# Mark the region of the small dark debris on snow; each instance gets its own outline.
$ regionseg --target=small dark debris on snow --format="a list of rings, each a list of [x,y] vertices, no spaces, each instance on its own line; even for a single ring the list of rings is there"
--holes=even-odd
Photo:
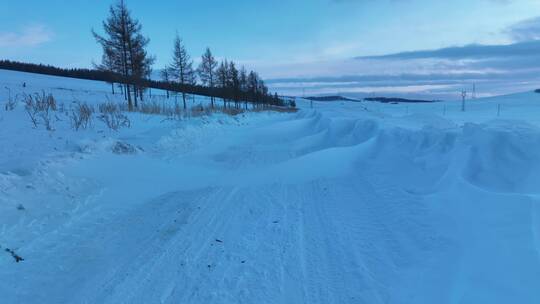
[[[22,257],[15,253],[16,252],[8,248],[6,248],[5,251],[10,254],[11,254],[11,256],[15,259],[16,263],[18,263],[22,261],[24,261],[24,259]]]
[[[18,209],[16,210],[23,211],[27,209],[21,204],[18,204],[16,208]]]
[[[116,154],[135,154],[137,151],[137,149],[133,146],[130,144],[119,141],[117,141],[112,147],[112,152]]]
[[[223,241],[218,239],[214,240],[219,243],[223,243]]]
[[[240,262],[243,264],[247,262],[244,260]]]
[[[279,223],[279,221],[277,220],[272,222],[275,224]]]

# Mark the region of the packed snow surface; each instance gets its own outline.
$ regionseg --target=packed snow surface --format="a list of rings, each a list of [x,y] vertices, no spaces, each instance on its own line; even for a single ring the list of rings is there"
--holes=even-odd
[[[97,119],[89,130],[73,131],[64,116],[55,121],[55,132],[33,127],[21,104],[12,111],[3,111],[9,95],[47,90],[68,106],[74,99],[95,103],[109,99],[121,102],[121,96],[110,96],[110,86],[104,83],[0,71],[0,278],[0,303],[451,303],[540,303],[540,94],[528,93],[488,99],[469,100],[464,113],[459,102],[406,105],[342,102],[330,103],[299,101],[299,113],[248,113],[232,117],[220,114],[170,121],[158,116],[129,114],[133,126],[114,133]]]

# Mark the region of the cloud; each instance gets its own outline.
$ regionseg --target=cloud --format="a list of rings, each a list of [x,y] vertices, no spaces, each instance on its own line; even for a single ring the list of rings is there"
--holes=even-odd
[[[488,0],[491,2],[499,4],[508,4],[513,2],[515,0]]]
[[[371,56],[357,57],[357,59],[369,59],[373,60],[394,59],[406,60],[417,59],[427,59],[431,58],[444,59],[451,59],[455,60],[464,59],[474,59],[499,58],[511,56],[513,57],[534,56],[538,56],[540,53],[540,40],[526,41],[505,45],[486,45],[474,44],[458,47],[451,47],[434,50],[428,50],[405,52],[379,56]]]
[[[505,32],[507,34],[515,41],[523,41],[540,40],[540,16],[535,18],[527,19],[512,26],[508,28]]]
[[[48,42],[51,41],[54,35],[48,28],[42,25],[31,25],[33,26],[28,26],[17,32],[0,32],[0,47],[10,47],[14,48],[29,47],[35,47]]]

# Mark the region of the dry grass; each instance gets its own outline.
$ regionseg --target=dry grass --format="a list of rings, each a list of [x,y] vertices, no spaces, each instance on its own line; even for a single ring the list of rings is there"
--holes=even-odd
[[[298,112],[298,109],[297,108],[285,107],[271,106],[267,106],[269,107],[256,108],[250,111],[257,112],[264,112],[266,111],[284,113],[294,113]]]
[[[80,129],[86,129],[91,126],[92,122],[92,116],[94,112],[94,108],[84,103],[78,102],[71,111],[70,119],[72,128],[76,131]]]
[[[18,101],[17,100],[19,95],[16,95],[15,98],[12,98],[10,93],[10,95],[7,101],[4,106],[4,110],[7,111],[13,111],[16,107],[18,103]]]
[[[142,101],[138,107],[133,109],[131,112],[153,115],[158,115],[167,117],[167,119],[176,119],[196,117],[207,116],[217,113],[222,113],[228,115],[234,116],[249,112],[262,112],[267,111],[285,113],[294,113],[298,111],[296,108],[272,106],[267,106],[255,108],[247,110],[243,107],[225,107],[216,105],[212,108],[209,104],[205,106],[201,105],[192,106],[185,110],[180,104],[168,103],[163,101],[159,101],[155,99],[149,99],[151,100]],[[117,104],[121,112],[129,112],[128,107],[126,103]]]
[[[37,128],[39,124],[40,120],[45,126],[47,130],[52,131],[54,130],[53,124],[53,112],[57,112],[57,103],[55,99],[52,94],[46,94],[44,90],[41,94],[37,93],[30,95],[24,95],[23,98],[25,105],[25,109],[34,127]]]
[[[244,109],[238,108],[226,108],[224,109],[222,108],[218,110],[221,111],[219,112],[229,115],[234,116],[245,113],[246,112]]]
[[[99,119],[105,123],[110,130],[117,131],[123,127],[131,128],[131,123],[128,117],[123,114],[121,107],[116,104],[111,102],[107,102],[98,106],[100,114]]]
[[[55,117],[57,122],[59,119],[56,113],[65,113],[71,124],[72,129],[77,130],[91,128],[95,112],[93,107],[85,103],[75,102],[73,107],[69,109],[65,109],[62,103],[58,104],[53,95],[43,92],[30,95],[22,95],[25,105],[25,109],[32,123],[35,128],[42,124],[50,131],[54,131],[53,122]],[[139,107],[130,112],[153,115],[165,116],[167,120],[171,120],[209,116],[217,113],[221,113],[232,116],[236,116],[249,112],[265,112],[294,113],[298,111],[296,108],[272,106],[261,106],[247,110],[242,107],[237,107],[209,106],[197,105],[185,110],[178,104],[172,104],[153,99],[140,103]],[[129,112],[127,103],[120,103],[109,101],[99,104],[97,108],[99,112],[97,118],[105,123],[108,128],[115,131],[125,127],[129,128],[131,125],[130,119],[125,113]],[[5,110],[12,110],[16,105],[16,97],[15,100],[9,100]]]

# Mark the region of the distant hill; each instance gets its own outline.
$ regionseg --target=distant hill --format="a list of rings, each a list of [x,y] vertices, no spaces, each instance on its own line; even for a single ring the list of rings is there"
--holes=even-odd
[[[364,98],[364,100],[368,101],[372,101],[386,103],[429,103],[438,102],[438,100],[427,100],[413,99],[397,98],[377,97],[370,97],[368,98]]]
[[[348,98],[341,96],[318,96],[316,97],[306,97],[305,99],[316,101],[349,101],[358,102],[362,100],[360,100]]]
[[[428,103],[439,102],[439,100],[431,100],[411,99],[391,97],[370,97],[362,99],[366,101],[372,101],[384,103]],[[304,99],[315,101],[329,102],[342,101],[360,102],[363,100],[361,99],[355,99],[341,96],[337,95],[331,96],[317,96],[307,97]]]
[[[540,93],[540,89],[538,89],[534,91],[537,93]]]

